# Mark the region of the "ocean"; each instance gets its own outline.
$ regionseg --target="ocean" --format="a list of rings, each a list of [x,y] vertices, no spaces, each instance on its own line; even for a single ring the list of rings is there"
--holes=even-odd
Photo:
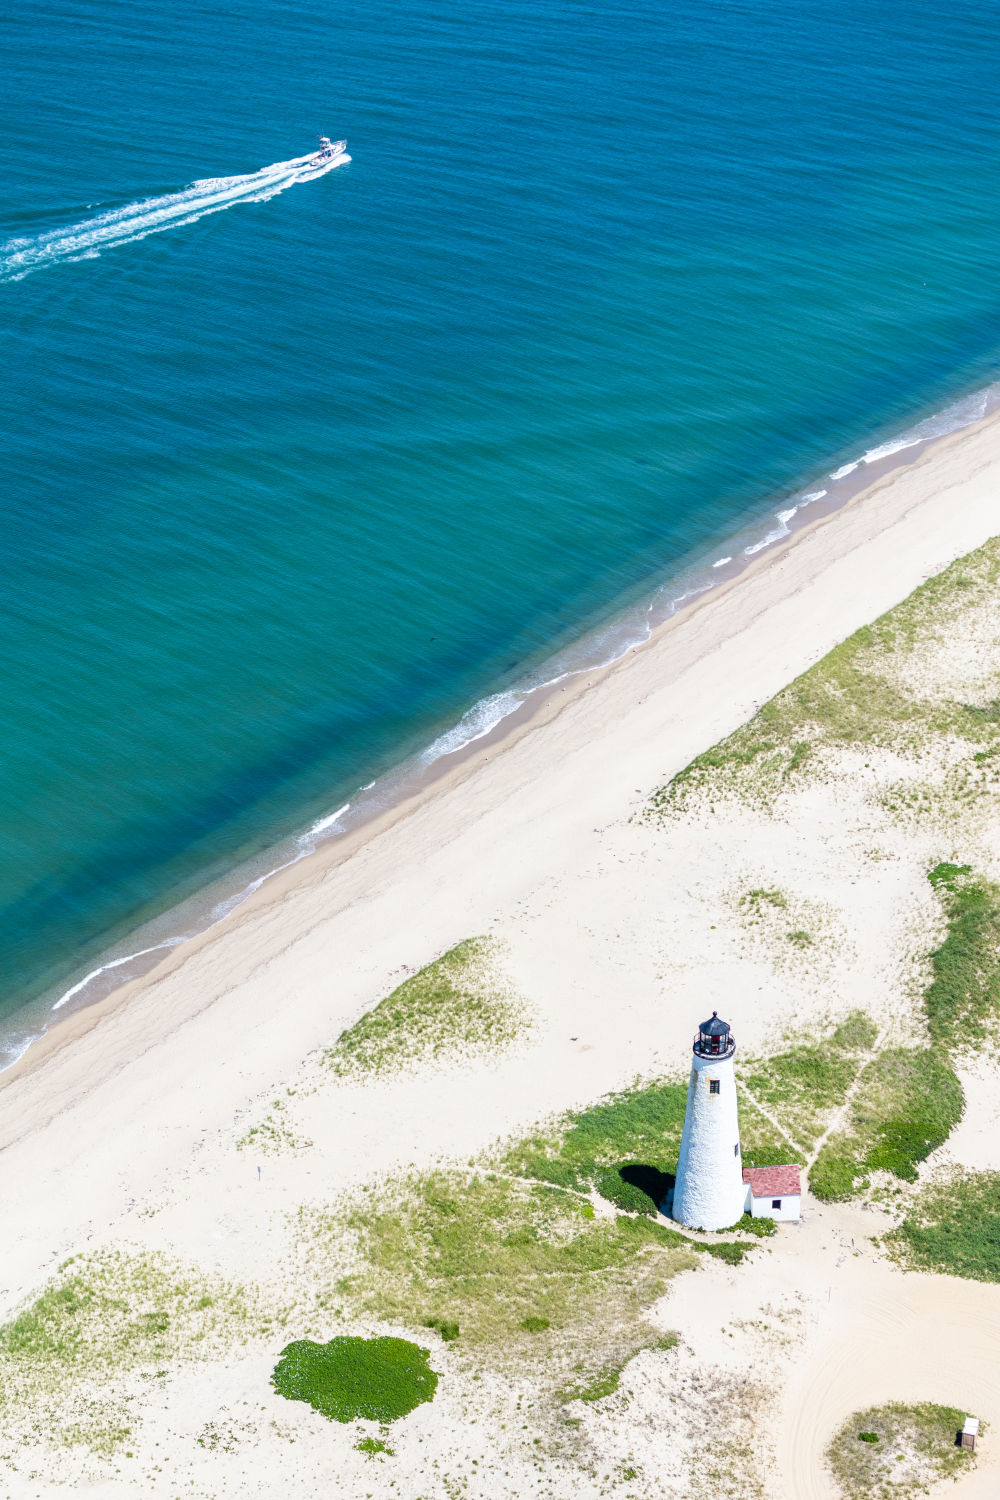
[[[0,228],[3,447],[0,804],[0,1050],[14,1057],[64,994],[139,942],[171,942],[272,867],[342,827],[334,816],[408,757],[444,754],[495,721],[529,683],[619,642],[652,599],[671,600],[722,555],[781,533],[786,513],[843,466],[947,408],[970,414],[1000,364],[997,206],[1000,193],[999,31],[992,8],[962,0],[633,4],[520,3],[218,4],[31,0],[8,17],[0,151],[5,189]],[[294,165],[322,133],[347,138],[351,160],[304,181]]]

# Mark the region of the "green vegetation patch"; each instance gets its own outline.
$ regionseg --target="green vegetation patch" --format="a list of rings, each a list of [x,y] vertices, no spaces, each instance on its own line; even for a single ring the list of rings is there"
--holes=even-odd
[[[255,1155],[274,1156],[307,1149],[314,1143],[298,1131],[289,1117],[287,1099],[279,1097],[273,1100],[268,1113],[236,1141],[237,1150],[252,1150]],[[287,1088],[286,1095],[291,1097],[297,1090]]]
[[[911,1269],[939,1272],[982,1281],[1000,1282],[1000,1172],[963,1172],[943,1181],[925,1184],[901,1225],[885,1237],[886,1248],[901,1263]]]
[[[655,1300],[676,1270],[693,1263],[693,1252],[681,1234],[644,1218],[618,1217],[597,1220],[588,1201],[545,1184],[522,1182],[497,1172],[437,1172],[390,1181],[381,1190],[331,1213],[303,1211],[300,1223],[307,1245],[333,1244],[347,1229],[360,1252],[357,1266],[342,1279],[339,1290],[363,1310],[385,1318],[437,1326],[459,1324],[464,1345],[509,1341],[524,1343],[524,1332],[536,1333],[542,1320],[557,1331],[592,1317],[623,1298],[630,1306]]]
[[[947,1047],[973,1047],[996,1038],[996,1025],[1000,1010],[1000,889],[993,883],[973,875],[969,867],[943,863],[930,870],[929,877],[943,903],[949,925],[943,943],[931,954],[933,980],[924,995],[931,1038]]]
[[[130,1432],[128,1379],[141,1371],[159,1371],[176,1360],[214,1359],[266,1326],[245,1291],[156,1254],[110,1250],[68,1261],[42,1294],[0,1329],[0,1411],[27,1436],[85,1445],[105,1454],[123,1445]]]
[[[935,1048],[893,1048],[883,1050],[862,1073],[860,1084],[852,1100],[849,1119],[844,1128],[832,1136],[822,1148],[810,1172],[810,1187],[816,1196],[829,1201],[851,1197],[867,1185],[871,1171],[884,1170],[907,1182],[917,1180],[917,1165],[946,1140],[963,1111],[962,1089],[946,1054]]]
[[[717,1243],[707,1243],[699,1246],[705,1253],[730,1265],[739,1265],[755,1247],[745,1241],[738,1241],[730,1240]]]
[[[616,1393],[620,1386],[621,1377],[634,1355],[627,1359],[599,1369],[582,1382],[568,1384],[560,1393],[560,1399],[565,1402],[576,1400],[592,1403]],[[647,1344],[645,1348],[655,1351],[668,1351],[674,1349],[679,1341],[678,1336],[672,1333]]]
[[[616,1216],[597,1218],[588,1199],[546,1183],[520,1180],[501,1171],[434,1172],[392,1179],[361,1198],[348,1199],[328,1210],[302,1209],[299,1218],[300,1245],[319,1286],[328,1287],[335,1277],[338,1296],[357,1312],[413,1325],[459,1325],[463,1347],[476,1357],[495,1363],[568,1362],[586,1377],[612,1360],[624,1362],[651,1341],[644,1311],[662,1295],[674,1274],[696,1263],[696,1249],[679,1233],[645,1217]]]
[[[947,1478],[957,1479],[974,1461],[974,1453],[955,1444],[967,1413],[957,1409],[930,1403],[907,1405],[894,1402],[860,1411],[846,1421],[829,1445],[826,1456],[844,1500],[905,1500],[926,1493],[933,1484]]]
[[[383,1439],[367,1436],[359,1440],[355,1445],[356,1451],[362,1452],[372,1459],[377,1457],[394,1456],[394,1451]]]
[[[776,1118],[792,1139],[807,1149],[813,1146],[826,1128],[833,1111],[843,1105],[848,1091],[875,1044],[877,1036],[876,1024],[862,1012],[854,1012],[826,1038],[802,1043],[765,1060],[750,1060],[739,1069],[741,1085]]]
[[[397,1420],[434,1396],[439,1376],[430,1368],[428,1351],[409,1341],[394,1337],[363,1338],[341,1335],[324,1344],[302,1339],[286,1346],[272,1374],[272,1386],[288,1400],[304,1401],[328,1418],[344,1423],[360,1418],[387,1423]]]
[[[802,1155],[797,1144],[767,1115],[753,1103],[747,1092],[742,1090],[739,1101],[739,1113],[742,1159],[745,1166],[762,1166],[801,1161]]]
[[[492,1054],[507,1048],[530,1031],[529,1010],[498,973],[500,945],[494,938],[468,938],[411,977],[343,1033],[335,1045],[324,1054],[324,1062],[340,1077],[355,1079],[374,1077],[436,1061]]]
[[[768,1238],[774,1236],[777,1232],[777,1223],[772,1217],[764,1215],[755,1217],[746,1212],[733,1228],[737,1231],[748,1234],[756,1238]],[[717,1231],[721,1233],[726,1231]]]
[[[502,1164],[511,1173],[579,1193],[595,1190],[622,1211],[654,1216],[673,1183],[687,1100],[687,1084],[671,1081],[642,1084],[611,1096],[585,1110],[568,1113],[546,1132],[540,1132],[510,1149]]]
[[[1000,581],[1000,543],[996,539],[947,568],[873,623],[852,635],[763,706],[747,724],[690,763],[650,799],[653,816],[679,811],[691,797],[735,797],[766,805],[805,772],[822,763],[823,748],[891,747],[900,752],[921,753],[930,734],[953,735],[991,750],[1000,740],[1000,730],[992,702],[985,706],[918,698],[901,686],[900,668],[916,648],[938,641],[946,631],[949,621],[975,605]]]
[[[548,1128],[512,1146],[502,1159],[502,1168],[513,1175],[585,1195],[594,1191],[622,1212],[655,1218],[674,1183],[687,1100],[688,1083],[665,1080],[637,1084],[583,1110],[570,1112]],[[796,1145],[743,1093],[738,1103],[743,1157],[748,1166],[796,1160]]]

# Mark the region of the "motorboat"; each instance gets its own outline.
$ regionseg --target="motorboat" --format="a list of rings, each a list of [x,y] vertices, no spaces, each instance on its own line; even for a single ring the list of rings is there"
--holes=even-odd
[[[333,141],[327,136],[319,136],[320,147],[317,153],[307,164],[308,168],[318,167],[334,160],[346,151],[347,140]]]

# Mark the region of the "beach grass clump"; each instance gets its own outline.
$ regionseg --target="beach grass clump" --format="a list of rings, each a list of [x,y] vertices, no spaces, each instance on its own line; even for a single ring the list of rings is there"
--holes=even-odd
[[[877,1026],[863,1011],[853,1013],[828,1036],[802,1042],[764,1060],[751,1059],[739,1068],[740,1083],[751,1099],[763,1106],[801,1147],[808,1149],[821,1137],[834,1110],[842,1105],[860,1069],[869,1058],[877,1040]]]
[[[931,1039],[948,1048],[974,1049],[997,1041],[997,1023],[1000,1018],[1000,886],[973,874],[969,866],[941,862],[928,875],[944,905],[948,928],[943,943],[931,954],[932,980],[924,996]]]
[[[892,1402],[857,1412],[841,1426],[827,1449],[827,1461],[844,1500],[904,1500],[927,1494],[933,1485],[946,1479],[956,1479],[974,1463],[974,1453],[957,1445],[956,1438],[967,1414],[961,1410],[927,1402],[912,1404]]]
[[[919,1197],[914,1199],[902,1224],[885,1237],[884,1244],[891,1255],[906,1268],[943,1273],[986,1282],[1000,1282],[1000,1173],[966,1171],[924,1185]]]
[[[752,956],[765,960],[776,970],[817,972],[846,951],[846,937],[842,921],[834,908],[772,885],[740,885],[724,898],[739,920],[744,945]]]
[[[352,1026],[324,1053],[323,1062],[340,1078],[362,1081],[431,1063],[466,1059],[499,1053],[527,1035],[532,1024],[528,1007],[499,972],[500,942],[487,936],[464,940],[404,982]]]
[[[652,796],[649,811],[655,817],[680,811],[693,797],[701,801],[729,797],[768,807],[782,791],[824,765],[824,749],[890,748],[905,755],[921,756],[933,736],[950,736],[991,750],[1000,744],[1000,723],[995,716],[993,699],[977,704],[919,694],[910,683],[905,669],[914,652],[937,644],[947,633],[949,622],[974,609],[1000,580],[1000,544],[995,538],[920,586],[907,599],[845,640],[763,706],[744,726],[692,761]]]
[[[964,1102],[961,1085],[946,1053],[941,1048],[885,1048],[863,1071],[844,1126],[823,1145],[810,1172],[810,1186],[815,1195],[828,1201],[850,1198],[868,1186],[872,1171],[889,1172],[902,1181],[916,1181],[918,1165],[945,1141],[962,1114]]]
[[[274,1156],[305,1150],[312,1146],[313,1142],[298,1130],[290,1117],[287,1100],[280,1097],[274,1099],[266,1115],[250,1128],[235,1142],[239,1151],[252,1151],[255,1155]],[[290,1089],[286,1091],[291,1096],[295,1091]]]
[[[0,1413],[26,1437],[88,1446],[98,1453],[111,1453],[126,1441],[132,1426],[128,1411],[134,1395],[133,1377],[140,1372],[160,1372],[176,1362],[215,1358],[267,1327],[248,1292],[154,1253],[107,1250],[68,1260],[42,1294],[0,1328]]]
[[[394,1456],[394,1451],[384,1439],[367,1435],[359,1440],[355,1445],[355,1450],[363,1453],[371,1459]]]
[[[593,1403],[616,1393],[620,1389],[621,1376],[635,1355],[623,1360],[617,1361],[593,1371],[584,1379],[578,1382],[569,1382],[559,1393],[560,1400],[565,1403],[578,1400],[588,1403]],[[677,1347],[679,1339],[677,1334],[671,1333],[650,1341],[644,1347],[644,1351],[667,1352]]]
[[[399,1337],[366,1338],[341,1335],[324,1344],[305,1339],[290,1343],[283,1350],[271,1377],[274,1389],[288,1400],[304,1401],[329,1419],[345,1423],[361,1418],[387,1424],[408,1414],[420,1404],[433,1400],[439,1377],[430,1367],[428,1350]]]
[[[755,1247],[746,1241],[730,1240],[725,1240],[717,1243],[703,1243],[699,1247],[703,1252],[730,1265],[739,1266]],[[742,1228],[739,1223],[733,1228]]]

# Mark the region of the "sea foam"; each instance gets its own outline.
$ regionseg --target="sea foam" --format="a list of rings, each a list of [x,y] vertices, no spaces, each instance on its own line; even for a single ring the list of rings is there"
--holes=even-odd
[[[197,180],[179,192],[143,199],[106,211],[80,223],[47,231],[32,238],[16,237],[0,245],[0,282],[19,280],[33,272],[62,263],[96,258],[103,250],[127,244],[168,229],[191,224],[205,216],[244,203],[262,203],[301,181],[310,181],[352,160],[346,152],[312,167],[313,155],[273,163],[254,173]]]

